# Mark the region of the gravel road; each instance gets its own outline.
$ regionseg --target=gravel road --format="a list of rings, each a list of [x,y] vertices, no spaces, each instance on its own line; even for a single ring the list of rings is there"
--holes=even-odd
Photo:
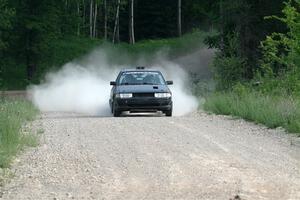
[[[11,181],[2,190],[2,199],[140,199],[219,199],[223,200],[236,199],[270,199],[275,200],[300,199],[300,139],[292,135],[285,134],[282,130],[272,130],[240,120],[233,120],[227,117],[195,113],[189,116],[168,118],[164,117],[123,117],[119,118],[86,116],[69,113],[44,113],[38,122],[42,124],[44,131],[41,137],[41,143],[39,147],[28,150],[17,158],[12,169],[15,174]]]

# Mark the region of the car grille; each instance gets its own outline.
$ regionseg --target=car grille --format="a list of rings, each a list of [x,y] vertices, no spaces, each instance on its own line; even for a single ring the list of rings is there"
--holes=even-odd
[[[133,97],[154,97],[154,93],[133,93]]]

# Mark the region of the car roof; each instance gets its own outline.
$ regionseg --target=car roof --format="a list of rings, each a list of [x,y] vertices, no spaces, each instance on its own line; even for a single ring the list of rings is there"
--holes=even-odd
[[[160,74],[160,71],[159,70],[149,69],[122,69],[121,72],[159,72]]]

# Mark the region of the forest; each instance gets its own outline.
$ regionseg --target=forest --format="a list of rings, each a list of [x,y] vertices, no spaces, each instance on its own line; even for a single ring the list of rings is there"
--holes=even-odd
[[[217,50],[212,67],[215,83],[215,89],[206,98],[204,109],[217,113],[235,115],[274,127],[283,126],[292,132],[300,130],[300,107],[299,103],[300,85],[300,0],[275,0],[271,1],[255,0],[166,0],[162,1],[154,0],[42,0],[0,0],[0,75],[0,86],[1,90],[15,89],[23,89],[31,83],[38,83],[43,75],[53,66],[58,66],[86,53],[100,44],[107,43],[121,47],[136,48],[133,52],[146,48],[151,49],[155,41],[163,41],[161,46],[173,44],[174,48],[181,49],[180,54],[192,44],[191,40],[202,41],[209,47]],[[201,80],[192,80],[197,85],[201,84]],[[264,109],[258,110],[257,106]],[[177,40],[181,45],[177,46]]]

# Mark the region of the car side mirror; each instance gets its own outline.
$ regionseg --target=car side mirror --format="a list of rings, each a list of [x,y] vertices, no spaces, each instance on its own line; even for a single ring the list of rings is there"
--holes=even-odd
[[[111,86],[115,86],[116,84],[116,82],[115,81],[111,81],[110,84]]]
[[[173,81],[166,81],[167,85],[173,85]]]

